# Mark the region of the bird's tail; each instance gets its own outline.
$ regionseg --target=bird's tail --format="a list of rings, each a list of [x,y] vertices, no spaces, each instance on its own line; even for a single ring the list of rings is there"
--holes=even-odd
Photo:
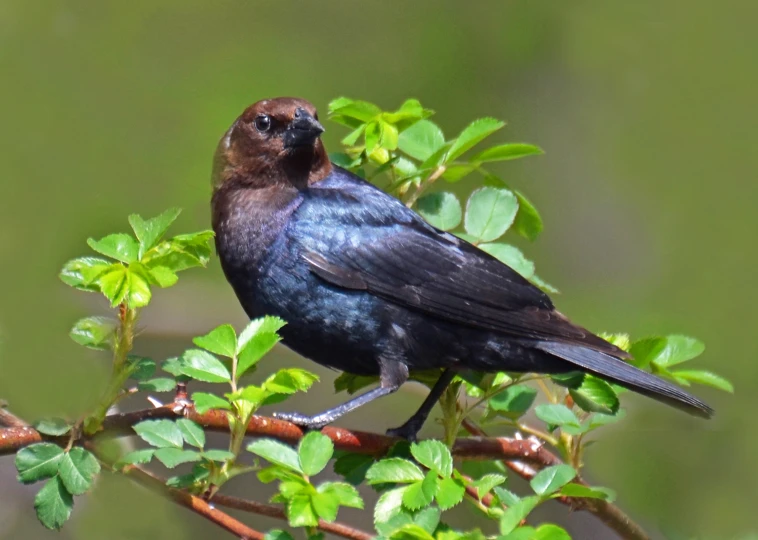
[[[619,359],[595,350],[575,345],[556,342],[539,342],[537,348],[568,361],[584,371],[593,374],[638,393],[642,394],[699,417],[710,418],[714,414],[714,410],[702,401],[669,382],[633,366]]]

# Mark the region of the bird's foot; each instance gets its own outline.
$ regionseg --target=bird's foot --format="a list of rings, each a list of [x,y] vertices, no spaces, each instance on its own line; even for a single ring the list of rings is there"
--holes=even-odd
[[[423,424],[423,420],[419,422],[412,418],[400,427],[389,429],[385,432],[388,436],[397,437],[407,440],[410,442],[416,442],[418,434]]]
[[[273,415],[274,418],[292,423],[302,428],[310,430],[317,430],[322,428],[331,422],[332,419],[322,415],[318,415],[311,417],[295,412],[275,412]]]

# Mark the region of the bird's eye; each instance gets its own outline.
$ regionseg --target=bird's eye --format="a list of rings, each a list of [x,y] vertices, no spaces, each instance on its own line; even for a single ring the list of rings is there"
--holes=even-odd
[[[265,132],[270,128],[271,124],[271,118],[267,115],[259,115],[255,118],[254,122],[256,129],[260,132]]]

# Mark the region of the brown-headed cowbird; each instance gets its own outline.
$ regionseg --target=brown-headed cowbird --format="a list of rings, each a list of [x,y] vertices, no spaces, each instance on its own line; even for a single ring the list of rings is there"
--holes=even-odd
[[[305,427],[318,428],[368,402],[397,390],[408,378],[409,370],[445,368],[421,408],[403,425],[389,433],[413,439],[454,374],[462,370],[551,373],[586,372],[703,417],[713,414],[706,404],[672,384],[624,362],[629,354],[571,322],[554,308],[550,298],[508,266],[465,241],[433,227],[399,201],[346,170],[332,164],[319,137],[324,130],[312,104],[299,98],[279,98],[260,101],[247,108],[221,139],[214,163],[213,226],[222,267],[249,318],[275,314],[289,323],[282,330],[283,344],[317,363],[354,374],[379,375],[381,386],[313,417],[288,412],[277,416]]]

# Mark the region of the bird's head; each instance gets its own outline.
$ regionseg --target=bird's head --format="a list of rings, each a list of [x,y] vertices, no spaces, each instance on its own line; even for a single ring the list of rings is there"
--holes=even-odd
[[[275,98],[260,101],[248,107],[229,129],[219,143],[214,161],[213,182],[215,189],[230,181],[257,187],[263,187],[288,182],[298,188],[322,179],[330,172],[331,166],[320,136],[325,130],[319,122],[315,107],[307,101],[296,98]]]

